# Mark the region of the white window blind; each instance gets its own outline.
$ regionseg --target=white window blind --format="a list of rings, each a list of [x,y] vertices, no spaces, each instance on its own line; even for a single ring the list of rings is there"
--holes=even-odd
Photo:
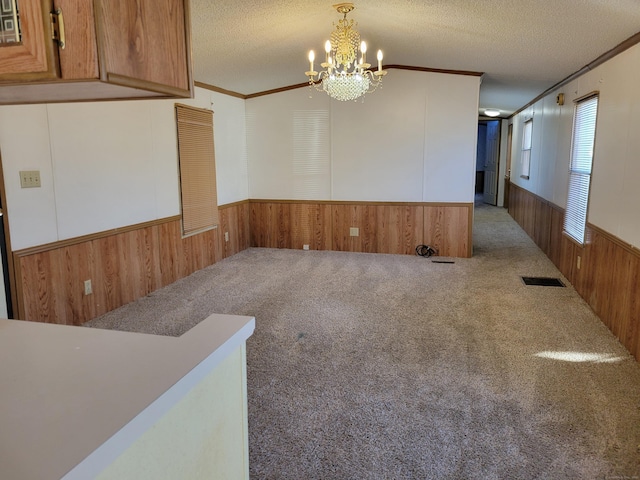
[[[579,243],[583,245],[586,224],[590,182],[592,168],[598,100],[597,95],[578,102],[575,108],[569,178],[569,184],[567,206],[565,213],[564,228],[565,233]]]
[[[533,119],[529,119],[524,123],[523,134],[521,170],[521,177],[527,179],[529,178],[530,174],[530,162],[531,158],[532,138],[532,131]]]
[[[306,110],[304,111],[295,111],[293,118],[293,189],[294,199],[316,199],[323,198],[330,194],[327,187],[331,184],[330,139],[330,119],[328,110]]]
[[[218,221],[215,162],[213,134],[213,112],[207,110],[176,104],[178,139],[180,180],[182,211],[183,235],[189,235],[204,231],[215,227]]]

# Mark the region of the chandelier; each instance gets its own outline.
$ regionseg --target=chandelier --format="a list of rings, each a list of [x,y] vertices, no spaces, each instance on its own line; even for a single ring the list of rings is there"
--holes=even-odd
[[[382,69],[382,50],[377,51],[378,68],[375,72],[369,69],[371,65],[366,62],[367,45],[364,41],[360,42],[360,35],[356,28],[357,24],[352,20],[347,20],[347,14],[354,9],[354,5],[350,3],[342,3],[333,6],[343,17],[338,23],[325,44],[325,62],[321,63],[322,71],[318,72],[314,70],[315,53],[312,49],[309,53],[310,70],[304,73],[309,79],[309,86],[314,86],[317,90],[326,92],[330,97],[342,101],[355,100],[365,94],[375,91],[382,83],[382,79],[387,72]]]

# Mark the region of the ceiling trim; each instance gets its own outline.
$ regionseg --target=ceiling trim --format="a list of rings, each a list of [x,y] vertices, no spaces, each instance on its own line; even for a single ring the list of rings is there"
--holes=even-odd
[[[254,93],[250,94],[243,94],[211,85],[203,82],[195,81],[194,85],[201,88],[220,93],[243,99],[249,99],[296,89],[310,86],[309,82],[305,82]],[[482,77],[485,74],[482,72],[459,70],[438,69],[434,68],[391,64],[393,65],[385,65],[385,69],[393,69],[414,71],[461,75]]]
[[[231,96],[243,99],[245,99],[248,97],[246,95],[233,91],[224,89],[202,82],[194,81],[194,85],[201,88]]]
[[[440,69],[434,68],[392,64],[393,65],[385,65],[385,69],[395,69],[426,72],[461,75],[482,77],[484,74],[484,72],[469,71],[461,70],[456,70]]]
[[[284,92],[285,91],[292,90],[309,86],[309,81],[297,84],[278,88],[246,95],[246,98],[249,99],[267,95]]]
[[[555,90],[569,83],[580,76],[595,68],[621,53],[639,43],[640,43],[640,31],[622,42],[610,50],[601,55],[591,62],[580,69],[559,82],[550,87],[508,117],[510,120],[527,108],[533,105]]]

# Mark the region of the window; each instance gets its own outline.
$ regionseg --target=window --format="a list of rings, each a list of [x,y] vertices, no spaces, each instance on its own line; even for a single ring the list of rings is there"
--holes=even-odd
[[[214,228],[218,221],[214,146],[213,139],[213,111],[183,105],[176,105],[176,115],[178,135],[178,146],[181,198],[183,235],[190,235]]]
[[[531,151],[532,139],[532,129],[533,119],[530,119],[524,122],[523,136],[521,164],[521,177],[529,180],[530,170]]]
[[[565,210],[564,230],[566,234],[579,243],[583,245],[585,231],[594,146],[598,99],[596,95],[577,102],[575,109],[569,175],[569,185],[566,212]]]

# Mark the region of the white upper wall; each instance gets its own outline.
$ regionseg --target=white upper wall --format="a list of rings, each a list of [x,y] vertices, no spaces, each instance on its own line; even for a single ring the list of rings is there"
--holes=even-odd
[[[364,102],[339,102],[320,92],[303,88],[247,100],[246,104],[250,197],[258,199],[291,199],[420,202],[473,202],[474,194],[479,77],[393,69],[385,78],[383,88],[365,97]]]
[[[472,202],[474,193],[479,77],[394,70],[385,79],[384,87],[360,102],[338,102],[315,90],[311,99],[306,88],[245,100],[196,88],[196,99],[76,103],[0,107],[0,150],[5,178],[8,214],[13,251],[180,214],[179,182],[174,103],[184,103],[214,110],[214,131],[219,205],[253,198],[366,201],[451,202]],[[41,188],[20,189],[19,174],[20,170],[40,170]]]
[[[8,204],[2,206],[9,219],[12,248],[16,249],[53,242],[58,239],[58,226],[56,215],[55,193],[51,157],[51,146],[49,142],[49,122],[46,105],[28,105],[24,106],[0,106],[0,154],[2,158],[5,193]],[[19,175],[20,170],[40,170],[41,188],[21,189]]]
[[[325,95],[314,91],[313,98],[309,98],[309,90],[304,88],[255,98],[246,101],[248,169],[249,173],[249,197],[256,199],[309,199],[326,200],[331,199],[331,188],[330,159],[331,155],[330,110],[328,99]]]
[[[566,207],[573,116],[575,100],[596,91],[599,91],[599,100],[593,166],[588,213],[588,222],[635,246],[640,247],[640,215],[637,208],[640,203],[640,162],[637,157],[640,150],[640,136],[635,133],[640,122],[640,90],[637,85],[637,79],[640,75],[640,45],[636,45],[550,94],[513,118],[512,182],[562,207]],[[533,114],[534,119],[533,130],[534,140],[532,154],[531,178],[527,180],[520,178],[522,123]],[[557,105],[555,100],[558,93],[565,93],[565,102],[563,106]]]
[[[180,214],[178,163],[174,106],[177,102],[214,110],[214,133],[219,205],[248,199],[244,100],[197,88],[195,99],[80,103],[0,107],[0,144],[5,182],[12,248],[16,250]],[[19,179],[20,170],[40,170],[42,188],[21,189]]]

